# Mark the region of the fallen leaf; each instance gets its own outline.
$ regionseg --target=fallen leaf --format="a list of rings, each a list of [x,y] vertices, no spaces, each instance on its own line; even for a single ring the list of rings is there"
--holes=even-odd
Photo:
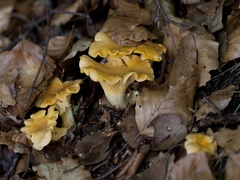
[[[157,156],[152,159],[151,160],[149,164],[149,168],[148,168],[144,171],[132,177],[133,180],[154,180],[161,180],[168,179],[169,177],[169,170],[172,165],[173,165],[174,161],[174,155],[171,155],[167,153],[164,153],[160,152]]]
[[[210,131],[210,135],[214,136],[215,140],[216,140],[218,145],[223,148],[224,148],[226,152],[232,153],[236,152],[240,150],[240,135],[239,137],[240,131],[240,126],[238,126],[238,128],[234,130],[226,128],[222,128],[218,131],[215,133],[211,133]]]
[[[139,45],[144,41],[149,40],[156,39],[156,36],[151,33],[148,29],[142,26],[140,26],[140,23],[136,21],[133,17],[117,16],[118,17],[113,16],[115,17],[109,17],[103,26],[100,31],[102,31],[106,33],[115,41],[120,45],[125,46],[135,46]]]
[[[148,136],[153,137],[153,129],[148,127],[152,120],[157,116],[158,112],[159,105],[163,100],[163,99],[167,92],[167,87],[163,85],[161,86],[163,87],[156,90],[149,90],[145,88],[144,87],[140,95],[137,97],[136,102],[135,110],[136,112],[136,116],[135,114],[136,121],[140,134]]]
[[[16,102],[12,96],[12,95],[9,88],[6,84],[5,82],[0,82],[0,93],[1,91],[0,98],[0,103],[2,108],[7,108],[9,106],[14,106]]]
[[[108,136],[104,135],[99,131],[98,131],[91,135],[88,135],[78,142],[75,147],[75,151],[79,156],[80,161],[81,165],[85,165],[94,164],[98,163],[102,161],[108,156],[109,152],[109,144],[111,140],[112,136]]]
[[[59,14],[55,14],[52,18],[51,23],[52,26],[56,26],[60,25],[65,24],[74,16],[74,14],[60,13]],[[79,7],[83,5],[83,1],[81,0],[76,0],[76,1],[72,3],[68,6],[65,9],[64,7],[63,13],[64,11],[69,12],[73,12],[73,13],[77,11]]]
[[[65,36],[58,36],[52,37],[49,41],[47,48],[47,52],[48,56],[49,56],[56,60],[60,60],[65,56],[66,56],[68,49],[70,45],[69,45],[71,40],[72,40],[72,34]]]
[[[225,179],[228,180],[240,179],[240,170],[239,172],[240,164],[240,155],[238,154],[230,154],[227,159],[226,168],[226,174]]]
[[[113,1],[115,8],[114,10],[110,10],[108,14],[108,17],[119,16],[131,17],[135,19],[137,23],[145,23],[145,24],[149,23],[151,19],[150,18],[150,12],[147,10],[139,7],[139,5],[135,3],[130,3],[124,0],[125,1],[119,0],[113,0]]]
[[[154,127],[154,135],[152,139],[152,142],[151,149],[156,150],[161,150],[175,147],[179,142],[183,141],[185,137],[187,134],[187,130],[186,125],[182,124],[182,119],[175,115],[171,114],[161,114],[156,117],[156,118],[152,120],[150,125]]]
[[[1,1],[0,4],[0,34],[6,30],[7,30],[9,22],[11,18],[11,14],[13,10],[14,6],[14,1]]]
[[[121,123],[121,129],[122,135],[124,139],[130,147],[134,148],[135,149],[143,142],[145,138],[142,136],[140,135],[139,137],[139,132],[138,127],[136,123],[135,118],[135,117],[130,115],[125,118],[123,118],[123,121]]]
[[[79,164],[76,160],[69,158],[62,158],[61,161],[60,161],[56,163],[43,163],[38,166],[34,166],[32,167],[35,172],[37,172],[37,174],[39,179],[54,180],[64,180],[68,179],[71,180],[75,179],[82,180],[92,180],[90,172],[87,170],[85,170],[84,166],[79,166]]]
[[[26,113],[28,109],[39,93],[41,91],[44,89],[47,82],[52,76],[52,72],[56,67],[52,59],[46,56],[46,61],[44,66],[43,66],[41,71],[35,84],[31,98],[27,108],[26,109],[26,104],[27,98],[42,60],[43,52],[40,47],[33,43],[27,40],[23,39],[12,49],[14,50],[4,52],[0,54],[0,69],[1,81],[5,82],[8,86],[12,96],[16,102],[14,105],[7,107],[7,110],[14,116],[19,116],[23,118]]]
[[[176,162],[172,167],[170,174],[170,179],[173,180],[183,180],[202,179],[213,180],[215,179],[213,175],[209,166],[209,164],[210,158],[208,154],[204,152],[199,152],[195,154],[190,154],[185,156]]]
[[[203,2],[197,5],[197,6],[200,10],[204,12],[204,17],[205,15],[204,21],[204,25],[205,23],[207,27],[209,32],[213,33],[217,31],[222,29],[223,27],[222,20],[222,16],[224,0],[214,0],[207,2]]]
[[[163,41],[164,46],[168,49],[167,53],[170,59],[175,61],[174,58],[179,58],[179,54],[180,54],[182,50],[184,55],[185,48],[187,44],[187,42],[183,43],[182,39],[190,34],[192,35],[194,42],[194,44],[192,41],[188,42],[192,45],[195,44],[197,51],[197,62],[200,76],[198,82],[198,87],[205,86],[206,82],[210,80],[211,76],[210,77],[209,71],[214,70],[218,68],[218,47],[219,43],[215,41],[215,39],[213,35],[209,33],[202,27],[198,24],[187,20],[188,21],[184,21],[181,19],[174,19],[176,18],[172,19],[177,22],[182,24],[182,26],[178,26],[173,24],[170,24],[170,30],[168,27],[164,27],[165,31],[169,33],[164,33],[164,43]],[[171,30],[172,36],[169,35],[169,34]],[[181,42],[184,45],[180,46]],[[186,49],[191,49],[191,48],[187,46],[188,48]]]
[[[180,43],[179,46],[179,55],[175,58],[172,71],[171,72],[169,79],[169,83],[167,83],[171,86],[175,86],[181,77],[189,77],[195,70],[196,72],[197,56],[197,48],[193,37],[192,34],[189,34],[182,38]]]
[[[214,114],[219,113],[219,111],[221,111],[225,109],[231,100],[235,90],[236,90],[236,86],[232,85],[229,86],[225,88],[214,92],[209,96],[209,101],[211,102],[204,102],[201,106],[196,113],[196,120],[199,120],[205,118],[209,113],[213,113]],[[217,111],[216,109],[217,107]]]
[[[223,62],[225,63],[232,60],[236,59],[240,57],[240,45],[239,47],[240,41],[240,31],[239,20],[240,14],[239,12],[235,15],[229,15],[228,18],[226,27],[227,37],[227,49],[226,53],[224,57],[224,61]]]

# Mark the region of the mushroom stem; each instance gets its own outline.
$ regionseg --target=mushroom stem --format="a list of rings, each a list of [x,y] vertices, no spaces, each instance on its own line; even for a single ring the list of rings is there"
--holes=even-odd
[[[134,90],[128,93],[126,93],[126,89],[127,87],[123,89],[120,92],[119,90],[110,92],[104,90],[106,85],[101,84],[103,88],[105,95],[111,105],[115,108],[121,110],[119,109],[124,109],[128,106],[135,104],[136,100],[137,95],[138,97],[139,92],[136,90]]]

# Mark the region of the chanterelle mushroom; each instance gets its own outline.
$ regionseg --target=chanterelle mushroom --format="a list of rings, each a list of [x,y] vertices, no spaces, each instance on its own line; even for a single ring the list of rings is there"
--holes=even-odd
[[[109,102],[117,109],[124,109],[128,105],[134,105],[136,96],[136,91],[133,91],[129,94],[126,93],[127,88],[132,82],[136,81],[141,82],[147,80],[153,80],[154,76],[153,71],[150,64],[148,60],[141,60],[137,55],[123,56],[120,58],[109,58],[107,63],[103,64],[98,63],[91,58],[83,54],[80,58],[79,64],[82,74],[83,72],[87,75],[94,81],[100,83]]]
[[[44,146],[46,146],[51,141],[52,137],[52,133],[54,130],[55,125],[56,127],[58,115],[58,111],[55,110],[55,106],[51,106],[46,113],[46,110],[41,110],[36,113],[31,115],[30,117],[31,118],[24,121],[25,127],[21,128],[21,131],[26,134],[26,135],[33,143],[33,148],[37,150],[42,150]]]
[[[105,57],[120,57],[126,55],[136,54],[140,54],[142,60],[147,59],[153,61],[162,61],[161,54],[166,52],[166,48],[163,45],[159,44],[155,44],[150,41],[147,41],[137,46],[132,47],[128,46],[122,46],[118,44],[107,35],[106,33],[102,32],[98,32],[95,36],[95,42],[93,42],[90,46],[89,51],[89,55],[93,57],[98,57],[96,56]]]
[[[217,148],[217,143],[214,139],[214,137],[200,133],[192,133],[194,134],[189,134],[186,136],[186,140],[184,144],[184,146],[187,152],[187,154],[195,153],[199,151],[202,151],[207,152],[212,154],[216,152]]]

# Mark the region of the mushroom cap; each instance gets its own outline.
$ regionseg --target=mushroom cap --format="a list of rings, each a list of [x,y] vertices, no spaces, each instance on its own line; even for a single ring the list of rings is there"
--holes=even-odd
[[[217,146],[217,144],[215,140],[214,141],[214,137],[200,133],[196,133],[192,134],[188,134],[186,137],[186,142],[185,140],[184,146],[187,152],[187,154],[196,153],[200,151],[202,151],[207,152],[212,154],[216,152]]]
[[[90,56],[95,57],[99,56],[102,57],[112,56],[116,57],[120,57],[125,55],[129,55],[134,51],[135,47],[130,47],[122,46],[118,44],[105,33],[100,31],[95,36],[95,41],[90,45],[89,52],[88,52]]]
[[[89,52],[88,52],[90,56],[95,57],[99,56],[102,57],[114,57],[118,58],[127,55],[136,54],[140,54],[143,60],[148,59],[148,60],[157,61],[162,61],[161,54],[166,52],[166,48],[163,45],[159,44],[155,44],[150,41],[146,41],[143,43],[137,46],[122,46],[118,44],[105,33],[103,32],[98,32],[95,36],[95,42],[94,42],[90,45]]]
[[[83,72],[87,75],[90,76],[91,79],[96,82],[105,82],[113,85],[118,83],[123,84],[130,84],[135,80],[139,82],[141,82],[147,80],[153,80],[154,76],[153,71],[150,64],[148,60],[141,60],[137,55],[125,56],[118,58],[109,57],[109,61],[104,64],[101,64],[95,61],[91,58],[85,55],[84,55],[79,58],[81,59],[80,60],[79,64],[82,74]]]
[[[62,83],[59,78],[55,77],[50,83],[47,87],[46,90],[44,90],[37,100],[35,104],[38,107],[45,108],[48,106],[50,106],[59,102],[63,103],[66,105],[64,106],[69,106],[68,99],[71,95],[76,93],[79,92],[80,88],[80,84],[82,83],[82,80],[67,81]]]
[[[141,59],[146,59],[154,61],[161,61],[162,59],[161,55],[164,53],[166,53],[166,49],[163,45],[159,44],[156,44],[150,41],[146,41],[146,42],[136,47],[136,50],[135,48],[134,53],[138,53],[141,54]]]
[[[57,123],[58,113],[58,111],[55,111],[55,106],[50,106],[46,115],[46,110],[41,110],[36,113],[33,114],[29,117],[31,118],[24,121],[25,127],[22,127],[21,130],[22,132],[26,134],[26,135],[33,143],[33,148],[37,150],[42,150],[44,146],[46,146],[51,141],[52,135],[53,130]]]
[[[82,74],[83,72],[87,75],[94,81],[100,83],[108,100],[115,108],[120,109],[124,109],[127,105],[131,105],[135,103],[136,93],[131,93],[127,95],[126,90],[129,85],[136,80],[136,81],[141,82],[147,80],[154,80],[154,74],[149,61],[147,60],[142,60],[136,55],[124,56],[120,58],[113,57],[109,57],[107,63],[103,64],[97,63],[91,58],[83,54],[80,58],[79,64]]]

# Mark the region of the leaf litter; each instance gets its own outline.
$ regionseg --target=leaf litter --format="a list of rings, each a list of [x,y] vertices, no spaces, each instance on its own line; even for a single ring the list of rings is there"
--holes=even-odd
[[[220,0],[204,1],[177,1],[175,5],[170,1],[148,0],[142,1],[122,0],[107,0],[101,1],[89,0],[57,1],[51,4],[44,1],[25,0],[20,2],[0,2],[0,51],[0,161],[0,178],[15,179],[192,179],[200,178],[213,179],[240,179],[237,169],[239,147],[239,81],[239,8],[239,1],[224,2]],[[148,67],[152,77],[141,83],[134,81],[131,76],[125,75],[122,81],[130,80],[124,95],[127,101],[120,109],[108,102],[114,90],[106,96],[101,86],[82,73],[82,67],[78,65],[84,62],[82,57],[92,56],[93,65],[107,67],[111,63],[111,69],[101,68],[98,73],[103,74],[110,70],[113,74],[112,78],[120,87],[117,74],[114,69],[127,69],[127,73]],[[68,87],[64,92],[56,92],[53,98],[45,99],[46,106],[39,106],[39,100],[50,87],[54,79],[64,84],[71,82],[77,82],[75,89]],[[59,114],[49,121],[44,116],[37,119],[36,127],[32,127],[30,134],[23,130],[27,128],[28,120],[40,112],[46,112],[51,110]],[[136,65],[131,69],[127,68],[136,58],[144,68]],[[105,40],[99,44],[98,34],[104,34]],[[99,45],[94,51],[98,55],[93,55],[92,46]],[[35,139],[41,128],[40,139]],[[127,50],[127,54],[121,54],[121,50]],[[139,72],[139,79],[144,76]],[[47,37],[48,44],[43,43]],[[107,53],[103,54],[103,46]],[[93,71],[91,77],[96,76]],[[26,10],[26,5],[31,8]],[[68,94],[65,99],[63,94]],[[39,69],[42,62],[43,66]]]

